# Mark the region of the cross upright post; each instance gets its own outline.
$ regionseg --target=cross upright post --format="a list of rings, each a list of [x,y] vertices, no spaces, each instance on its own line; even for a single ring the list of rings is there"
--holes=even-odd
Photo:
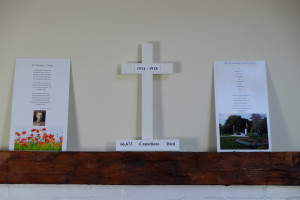
[[[153,73],[149,72],[146,72],[142,73],[142,139],[153,139]],[[145,64],[152,64],[153,62],[153,53],[152,44],[143,44],[142,47],[142,63]]]
[[[130,63],[122,64],[122,74],[142,74],[142,139],[145,140],[149,139],[149,140],[153,139],[153,74],[169,74],[173,73],[173,63],[153,63],[153,45],[150,43],[142,44],[142,63]]]

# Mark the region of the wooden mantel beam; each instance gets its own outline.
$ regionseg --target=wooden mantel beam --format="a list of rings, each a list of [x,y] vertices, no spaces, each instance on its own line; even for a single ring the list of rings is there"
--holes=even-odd
[[[0,151],[0,183],[11,184],[90,184],[113,185],[300,185],[300,152],[274,152],[228,153],[204,152],[45,152],[23,151]]]

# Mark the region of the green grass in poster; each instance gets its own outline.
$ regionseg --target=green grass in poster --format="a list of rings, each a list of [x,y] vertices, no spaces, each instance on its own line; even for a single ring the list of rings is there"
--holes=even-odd
[[[20,143],[16,143],[14,146],[14,150],[31,150],[48,151],[60,151],[62,150],[62,146],[57,144],[53,144],[49,143],[50,142],[43,144],[43,142],[41,146],[41,144],[38,144],[30,142],[30,143],[25,144],[27,145],[23,145]]]

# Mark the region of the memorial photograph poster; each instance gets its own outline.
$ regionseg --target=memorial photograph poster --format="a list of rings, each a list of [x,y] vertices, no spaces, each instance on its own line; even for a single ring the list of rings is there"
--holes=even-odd
[[[270,125],[266,71],[266,65],[265,61],[214,61],[214,78],[215,100],[216,121],[217,143],[217,148],[218,152],[231,152],[235,151],[240,152],[271,151],[271,140]]]
[[[9,150],[25,150],[48,151],[65,151],[67,147],[68,110],[69,104],[70,63],[70,59],[47,59],[25,58],[17,58],[15,62],[14,85],[13,89],[12,112],[11,116],[10,137]]]

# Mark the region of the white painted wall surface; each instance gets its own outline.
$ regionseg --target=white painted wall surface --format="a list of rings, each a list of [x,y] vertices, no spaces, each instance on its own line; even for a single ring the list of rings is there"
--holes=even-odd
[[[72,63],[70,101],[68,149],[72,151],[101,151],[114,150],[114,144],[116,139],[133,139],[141,137],[140,78],[135,75],[121,75],[119,68],[122,63],[142,61],[138,45],[147,42],[153,42],[158,51],[155,56],[160,61],[174,63],[175,72],[172,76],[166,75],[155,76],[154,85],[154,125],[154,138],[181,138],[182,151],[216,151],[216,145],[212,64],[214,60],[266,60],[269,95],[272,141],[273,151],[299,151],[300,91],[300,0],[167,0],[122,0],[0,0],[0,150],[7,150],[8,146],[13,82],[14,60],[18,57],[51,58],[70,58]],[[221,186],[93,186],[21,185],[0,185],[0,199],[136,199],[183,199],[300,199],[299,187]]]
[[[82,199],[93,200],[200,200],[204,199],[205,200],[254,200],[252,199],[261,200],[295,200],[300,199],[300,191],[299,187],[293,186],[280,187],[276,186],[106,186],[84,185],[6,185],[0,185],[0,200],[30,200],[34,199],[43,200],[78,200]]]

